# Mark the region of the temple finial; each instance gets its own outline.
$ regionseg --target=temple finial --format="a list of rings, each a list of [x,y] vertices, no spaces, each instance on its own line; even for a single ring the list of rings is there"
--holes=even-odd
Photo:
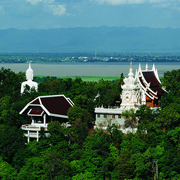
[[[130,67],[128,76],[131,77],[133,77],[134,76],[132,66],[132,60],[130,63]]]
[[[130,61],[130,68],[132,68],[132,61]]]
[[[148,64],[146,62],[146,71],[148,71]]]

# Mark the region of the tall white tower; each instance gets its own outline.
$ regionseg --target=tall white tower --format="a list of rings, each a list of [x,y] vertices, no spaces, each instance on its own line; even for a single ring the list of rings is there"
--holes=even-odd
[[[122,85],[122,93],[121,97],[122,101],[121,106],[122,109],[126,109],[135,108],[140,105],[141,99],[140,100],[141,95],[140,92],[140,88],[137,81],[134,77],[132,66],[132,61],[130,64],[129,75],[128,73],[128,78],[125,78],[124,81],[124,85]]]

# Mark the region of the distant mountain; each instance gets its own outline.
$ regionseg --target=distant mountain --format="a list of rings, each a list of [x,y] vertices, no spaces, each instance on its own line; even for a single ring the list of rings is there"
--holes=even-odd
[[[59,53],[74,53],[95,52],[95,50],[99,52],[158,52],[163,53],[168,52],[180,52],[180,29],[172,29],[168,28],[162,29],[156,29],[145,27],[130,28],[128,27],[111,27],[101,26],[103,27],[82,28],[84,27],[55,29],[43,30],[36,29],[24,30],[10,29],[4,30],[0,30],[0,52],[28,52]]]

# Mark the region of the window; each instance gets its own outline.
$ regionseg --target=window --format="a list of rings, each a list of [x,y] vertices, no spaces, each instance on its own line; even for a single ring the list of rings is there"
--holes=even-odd
[[[34,123],[43,123],[43,117],[34,117]]]
[[[115,118],[115,115],[112,115],[112,118]]]
[[[97,114],[97,117],[100,118],[100,114]]]
[[[104,114],[104,118],[107,118],[107,116],[108,115]]]
[[[118,118],[121,118],[121,115],[119,113]]]

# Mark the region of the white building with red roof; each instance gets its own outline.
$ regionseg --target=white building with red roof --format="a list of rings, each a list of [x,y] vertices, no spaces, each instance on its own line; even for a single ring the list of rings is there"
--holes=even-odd
[[[74,105],[74,103],[70,100],[72,99],[67,98],[63,95],[51,95],[47,96],[40,96],[36,98],[30,102],[21,110],[19,114],[22,115],[27,115],[31,117],[31,123],[29,124],[22,125],[22,130],[23,130],[28,142],[31,140],[36,139],[38,142],[40,137],[39,132],[43,127],[46,132],[46,136],[47,134],[47,127],[48,123],[57,120],[61,122],[62,123],[66,123],[67,127],[68,125],[68,118],[67,113],[68,109]]]
[[[131,61],[128,77],[124,79],[124,83],[122,86],[122,94],[120,95],[122,100],[120,107],[116,106],[107,108],[101,107],[96,107],[95,110],[96,119],[95,124],[95,128],[100,128],[105,129],[109,125],[115,124],[118,128],[124,131],[124,124],[125,120],[121,115],[123,111],[128,110],[132,108],[136,111],[137,110],[139,106],[144,105],[149,106],[152,108],[160,107],[160,101],[161,97],[165,91],[161,86],[161,82],[160,82],[157,70],[153,64],[152,70],[148,70],[148,66],[146,63],[146,67],[145,70],[142,70],[140,64],[138,71],[137,70],[134,78],[134,76],[132,67],[132,63]],[[127,132],[127,128],[125,131]]]

